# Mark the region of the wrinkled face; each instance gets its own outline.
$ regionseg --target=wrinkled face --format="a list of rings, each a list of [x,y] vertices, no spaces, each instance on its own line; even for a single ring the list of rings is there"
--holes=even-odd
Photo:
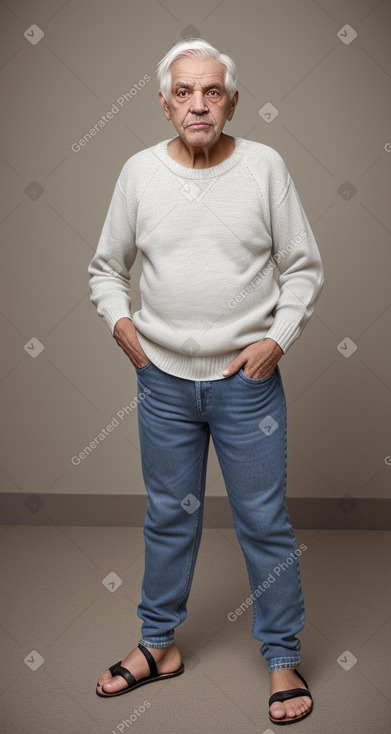
[[[172,81],[170,97],[167,102],[159,91],[159,98],[166,118],[172,122],[178,134],[186,145],[193,146],[205,146],[217,142],[224,127],[226,121],[232,119],[238,98],[238,91],[229,102],[224,86],[226,67],[215,59],[202,59],[194,57],[182,57],[174,61],[170,67]]]

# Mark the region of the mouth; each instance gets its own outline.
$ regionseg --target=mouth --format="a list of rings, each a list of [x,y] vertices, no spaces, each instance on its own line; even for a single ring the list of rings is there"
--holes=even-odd
[[[188,125],[188,127],[196,129],[205,129],[211,126],[210,125],[209,123],[202,122],[198,122],[200,123],[192,123]]]

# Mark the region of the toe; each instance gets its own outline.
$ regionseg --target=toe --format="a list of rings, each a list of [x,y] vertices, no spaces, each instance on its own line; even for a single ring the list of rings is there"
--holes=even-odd
[[[308,711],[311,708],[312,704],[312,700],[308,697],[298,698],[299,706],[299,711],[297,715],[301,714],[302,715]]]
[[[104,684],[107,680],[106,673],[102,674],[104,675],[101,675],[97,682],[97,688],[100,689],[102,688]]]
[[[118,675],[113,677],[108,669],[100,678],[97,683],[97,689],[104,693],[113,693],[127,687],[127,683],[123,677]]]
[[[110,681],[105,681],[101,688],[104,693],[114,693],[119,691],[128,687],[127,683],[123,677],[119,675],[112,677]]]
[[[283,704],[278,702],[274,702],[270,707],[270,714],[273,718],[277,719],[281,719],[286,717],[286,712]]]
[[[308,697],[298,697],[284,702],[276,702],[271,705],[270,710],[270,715],[276,719],[293,719],[297,717],[300,717],[308,711],[311,706],[311,699]]]
[[[297,700],[300,709],[300,713],[304,713],[308,710],[309,710],[312,704],[310,697],[306,696],[302,697],[299,697]]]
[[[101,675],[97,682],[97,686],[100,687],[101,687],[110,680],[112,680],[111,672],[108,670]]]
[[[291,689],[300,688],[303,694],[295,697],[287,698],[285,701],[273,703],[270,709],[270,713],[271,717],[284,723],[284,718],[288,724],[293,720],[301,718],[311,709],[312,705],[311,697],[307,695],[308,691],[300,677],[292,670],[288,671],[276,671],[272,672],[270,693],[272,695],[277,692],[288,691]]]
[[[299,711],[299,709],[298,705],[292,703],[292,701],[287,701],[284,703],[286,716],[289,718],[293,718],[298,715]]]

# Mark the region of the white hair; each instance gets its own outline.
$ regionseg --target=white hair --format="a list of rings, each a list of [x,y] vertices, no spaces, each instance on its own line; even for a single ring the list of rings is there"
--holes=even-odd
[[[161,60],[157,65],[156,70],[157,78],[159,86],[159,90],[167,101],[169,100],[172,82],[170,68],[171,64],[177,59],[183,57],[198,57],[202,59],[214,58],[219,62],[225,65],[226,71],[224,85],[230,100],[237,89],[238,76],[236,66],[234,62],[229,56],[222,54],[215,48],[205,40],[197,38],[191,38],[179,42],[174,45]]]

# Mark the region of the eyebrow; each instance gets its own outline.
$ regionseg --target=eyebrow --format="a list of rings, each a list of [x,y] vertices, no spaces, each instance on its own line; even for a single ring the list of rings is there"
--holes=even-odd
[[[212,83],[202,87],[203,91],[207,91],[211,89],[217,89],[222,92],[226,91],[225,90],[225,89],[221,84],[217,83]],[[187,84],[189,83],[178,82],[175,86],[175,90],[178,90],[180,88],[191,90],[194,88],[194,83],[193,85]]]

